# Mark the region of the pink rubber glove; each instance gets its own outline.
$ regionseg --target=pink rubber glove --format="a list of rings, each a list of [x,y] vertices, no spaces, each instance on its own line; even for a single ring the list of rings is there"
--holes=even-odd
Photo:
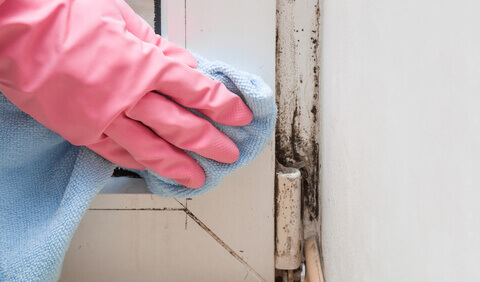
[[[200,155],[220,162],[231,163],[237,160],[239,152],[235,144],[208,121],[193,114],[181,106],[194,108],[216,122],[234,126],[247,125],[252,119],[252,113],[238,96],[228,91],[223,84],[212,80],[195,70],[196,60],[189,52],[157,36],[150,26],[132,11],[123,0],[4,0],[0,0],[0,91],[13,103],[45,126],[58,133],[73,144],[87,146],[105,158],[123,167],[138,169],[148,168],[161,175],[189,187],[198,188],[206,181],[203,169],[179,148],[196,152]],[[158,95],[154,91],[164,94],[171,99]]]

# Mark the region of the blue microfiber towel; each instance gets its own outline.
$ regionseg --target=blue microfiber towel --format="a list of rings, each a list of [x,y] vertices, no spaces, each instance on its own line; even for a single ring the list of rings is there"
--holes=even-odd
[[[0,92],[0,281],[57,281],[60,275],[62,262],[73,234],[92,200],[112,175],[115,165],[105,160],[85,147],[73,146],[59,135],[46,128],[11,104]],[[261,152],[268,142],[274,129],[276,117],[276,107],[272,91],[260,78],[254,75],[236,70],[222,62],[210,62],[198,56],[199,70],[212,78],[222,82],[232,91],[242,97],[252,110],[254,118],[251,124],[241,127],[232,127],[214,124],[236,143],[240,151],[240,158],[235,164],[221,164],[188,152],[204,169],[207,177],[204,185],[198,189],[186,188],[169,179],[164,178],[150,171],[137,171],[146,181],[151,191],[159,196],[184,198],[205,193],[218,185],[224,176],[249,163]]]
[[[233,127],[220,124],[210,121],[213,124],[221,131],[231,138],[238,147],[240,152],[240,157],[234,164],[223,164],[200,156],[192,152],[186,152],[191,156],[201,165],[206,174],[206,180],[204,185],[198,189],[191,189],[177,183],[170,179],[162,177],[150,171],[135,171],[139,174],[146,180],[148,186],[152,192],[160,196],[169,197],[186,198],[204,193],[218,186],[225,175],[229,174],[251,162],[265,147],[269,140],[275,126],[277,111],[273,93],[269,86],[263,82],[263,80],[257,76],[246,72],[239,71],[224,63],[220,62],[211,62],[197,55],[196,56],[199,65],[198,70],[215,80],[222,82],[228,89],[242,97],[253,113],[253,120],[249,125],[240,127]],[[192,109],[191,111],[201,116],[202,115]]]

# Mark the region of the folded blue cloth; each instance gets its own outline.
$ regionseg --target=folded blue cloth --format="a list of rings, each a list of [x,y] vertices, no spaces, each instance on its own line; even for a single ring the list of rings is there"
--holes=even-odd
[[[200,156],[192,152],[186,152],[191,156],[201,165],[205,172],[206,176],[206,180],[204,185],[198,189],[191,189],[179,184],[172,180],[160,176],[150,171],[135,171],[139,174],[146,180],[147,184],[152,192],[160,196],[168,197],[187,198],[207,192],[217,186],[221,181],[225,175],[229,174],[251,162],[265,147],[270,138],[275,126],[277,109],[272,91],[268,85],[263,82],[258,76],[245,72],[239,71],[224,63],[220,62],[211,62],[199,56],[196,56],[199,65],[198,70],[215,80],[220,81],[231,91],[242,97],[253,113],[253,120],[248,126],[237,127],[227,126],[210,121],[213,124],[221,131],[231,138],[238,147],[240,152],[240,157],[234,164],[223,164]],[[197,115],[204,116],[193,110]]]
[[[105,160],[85,147],[73,146],[59,135],[46,128],[11,104],[0,92],[0,281],[55,281],[59,278],[64,257],[73,234],[92,200],[112,175],[115,165]],[[199,66],[198,70],[223,83],[232,91],[242,97],[252,110],[254,118],[251,124],[241,127],[231,127],[213,123],[238,145],[240,152],[240,158],[235,164],[221,164],[187,151],[204,169],[207,177],[204,185],[198,189],[190,189],[149,171],[137,171],[146,181],[151,191],[159,196],[185,198],[205,193],[218,185],[224,176],[249,163],[261,152],[268,142],[274,129],[276,117],[276,107],[272,91],[260,78],[254,75],[236,70],[222,62],[210,62],[198,56]]]

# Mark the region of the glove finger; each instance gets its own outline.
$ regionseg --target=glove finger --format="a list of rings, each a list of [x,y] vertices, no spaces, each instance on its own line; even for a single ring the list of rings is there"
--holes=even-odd
[[[129,152],[135,160],[156,173],[164,177],[172,179],[181,184],[191,188],[199,188],[205,182],[205,173],[199,164],[184,152],[160,138],[152,131],[144,125],[125,116],[121,115],[114,120],[105,131],[106,134]]]
[[[142,18],[137,14],[133,10],[124,0],[117,0],[120,12],[126,24],[126,29],[131,33],[142,41],[156,45],[164,55],[189,66],[193,68],[197,68],[197,62],[193,55],[185,49],[168,41],[155,33],[154,29]]]
[[[159,136],[176,147],[194,152],[202,156],[224,163],[233,163],[239,158],[239,150],[232,140],[206,120],[196,115],[179,105],[158,94],[148,93],[130,110],[125,114],[130,118],[140,121],[151,129]]]
[[[134,159],[129,152],[119,145],[111,138],[108,137],[103,140],[94,144],[88,145],[87,147],[101,156],[107,160],[119,166],[131,169],[146,170],[145,166],[141,164]]]
[[[220,82],[213,80],[196,70],[192,69],[169,58],[165,57],[162,61],[162,69],[158,75],[159,79],[155,89],[161,93],[168,96],[183,106],[197,109],[199,111],[216,122],[233,126],[242,126],[250,123],[253,117],[252,113],[248,107],[239,96],[231,92]]]

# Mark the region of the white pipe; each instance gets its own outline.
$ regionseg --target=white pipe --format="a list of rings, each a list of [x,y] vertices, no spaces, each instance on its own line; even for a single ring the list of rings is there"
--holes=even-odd
[[[302,221],[301,220],[301,175],[299,169],[289,168],[283,168],[277,174],[277,186],[276,209],[276,259],[275,264],[277,269],[290,270],[296,269],[300,266],[301,260]]]

